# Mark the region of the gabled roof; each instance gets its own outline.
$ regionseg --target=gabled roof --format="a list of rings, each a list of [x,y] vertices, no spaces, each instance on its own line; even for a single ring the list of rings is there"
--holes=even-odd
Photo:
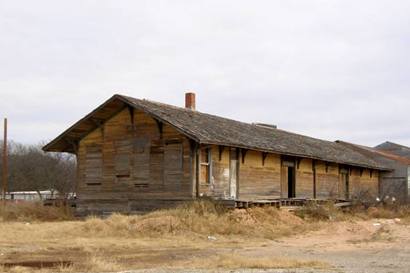
[[[305,136],[278,129],[259,126],[187,109],[166,104],[119,95],[115,95],[106,102],[67,130],[44,147],[44,151],[69,152],[74,152],[71,143],[79,140],[95,129],[98,125],[111,117],[126,107],[132,107],[143,111],[160,121],[171,125],[183,134],[201,144],[214,144],[288,155],[316,159],[324,161],[383,170],[389,170],[389,168],[370,158],[341,144]]]
[[[398,156],[403,157],[410,159],[410,147],[409,147],[391,142],[387,141],[375,147],[375,149],[382,151],[385,151]]]

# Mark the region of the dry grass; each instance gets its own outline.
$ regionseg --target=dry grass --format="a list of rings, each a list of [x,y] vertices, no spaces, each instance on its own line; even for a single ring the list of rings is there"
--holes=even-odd
[[[410,207],[408,206],[397,206],[395,207],[372,207],[367,210],[367,215],[371,218],[378,218],[387,219],[402,218],[406,219],[406,218],[410,219]]]
[[[321,269],[327,269],[332,267],[328,263],[311,260],[300,260],[283,257],[252,257],[240,255],[234,255],[223,254],[205,258],[196,258],[182,262],[173,264],[169,263],[164,266],[170,269],[174,268],[193,269],[275,269],[294,269],[298,268]],[[86,272],[117,272],[123,270],[127,270],[127,266],[111,258],[96,256],[90,256],[83,264],[63,265],[53,268],[34,268],[18,266],[8,268],[4,267],[0,267],[0,272],[11,273],[29,273],[33,272],[40,273],[52,273],[59,272],[63,273]],[[160,262],[158,265],[161,266]]]
[[[328,202],[328,203],[320,205],[313,203],[307,205],[295,211],[296,215],[305,220],[314,221],[343,221],[349,218],[340,208],[335,207],[333,202]]]
[[[308,223],[291,213],[273,208],[255,208],[247,210],[227,210],[208,201],[200,201],[182,205],[176,208],[158,211],[139,216],[128,216],[115,214],[105,219],[93,217],[80,221],[41,222],[40,219],[57,219],[50,208],[44,208],[37,205],[30,209],[39,209],[30,217],[6,217],[14,220],[0,222],[0,251],[6,255],[0,256],[0,263],[14,263],[20,265],[28,261],[45,261],[58,262],[63,258],[73,262],[51,268],[36,269],[18,266],[6,268],[4,272],[24,273],[29,272],[105,272],[136,268],[177,267],[186,262],[185,266],[196,268],[202,265],[197,257],[212,257],[227,245],[243,245],[260,240],[271,239],[296,234],[318,228],[318,223]],[[275,267],[279,260],[270,264],[263,260],[248,259],[246,266]],[[228,259],[216,258],[207,266],[229,267]],[[44,210],[51,211],[50,216],[43,216]],[[29,210],[25,207],[19,209],[25,213]],[[208,240],[208,236],[214,236],[217,240]],[[25,222],[33,219],[33,223]],[[15,222],[22,219],[24,222]]]
[[[163,235],[201,235],[205,236],[212,235],[236,235],[272,239],[299,233],[317,228],[319,223],[307,223],[300,218],[289,212],[279,210],[271,207],[263,208],[255,208],[247,210],[227,210],[208,201],[199,201],[185,204],[174,209],[156,211],[142,216],[127,216],[115,214],[106,219],[102,219],[94,217],[89,218],[83,223],[79,227],[82,233],[89,234],[96,236],[119,236],[136,237],[140,236],[157,237]]]
[[[249,257],[225,255],[227,244],[234,249],[259,242],[316,230],[329,225],[328,221],[350,220],[384,216],[403,218],[408,217],[409,209],[401,208],[393,212],[387,212],[381,208],[353,211],[345,213],[331,205],[320,207],[312,205],[301,210],[295,214],[270,207],[241,210],[227,210],[208,201],[198,201],[182,205],[176,208],[152,212],[142,216],[128,216],[115,214],[105,219],[91,217],[82,221],[55,221],[70,219],[59,208],[43,207],[38,205],[3,208],[1,214],[3,219],[0,223],[0,252],[5,254],[0,257],[0,264],[4,262],[13,262],[38,261],[61,261],[61,257],[71,262],[50,268],[36,269],[18,266],[7,268],[0,268],[0,272],[22,273],[31,272],[108,272],[140,268],[174,267],[193,268],[224,268],[228,269],[247,268],[296,268],[300,267],[321,268],[327,265],[316,261],[302,261],[278,257]],[[370,240],[388,240],[388,234],[382,230]],[[208,236],[217,237],[209,241]]]
[[[207,266],[208,269],[213,267],[217,268],[232,269],[241,269],[245,268],[250,269],[289,269],[302,268],[321,269],[330,268],[329,264],[317,261],[311,261],[299,260],[282,257],[253,257],[238,255],[228,255],[224,254],[212,259]]]
[[[410,224],[410,205],[400,205],[388,206],[390,205],[382,206],[375,206],[367,208],[359,205],[357,206],[353,206],[344,214],[350,218],[347,219],[359,219],[363,220],[378,219],[394,219],[399,218],[403,224]]]
[[[81,264],[75,263],[71,265],[65,266],[67,265],[62,265],[56,269],[60,272],[67,272],[65,273],[76,272],[117,272],[124,269],[124,265],[121,265],[115,258],[109,257],[104,257],[95,255],[91,255]]]
[[[393,219],[398,218],[402,219],[404,223],[410,223],[410,206],[403,205],[387,206],[382,206],[366,207],[359,205],[347,208],[345,210],[335,207],[333,203],[331,202],[323,205],[311,204],[300,209],[295,212],[296,215],[305,220],[310,221],[350,221],[359,220],[382,219]]]
[[[70,210],[66,207],[62,207],[44,206],[39,202],[23,202],[21,203],[0,203],[0,222],[13,221],[22,221],[26,222],[39,221],[56,221],[69,220],[73,218]]]
[[[110,257],[105,257],[94,255],[89,255],[84,262],[80,263],[74,263],[69,265],[63,264],[63,263],[57,266],[51,267],[36,268],[24,266],[0,267],[0,272],[11,273],[29,273],[33,272],[40,273],[52,273],[59,272],[63,273],[82,272],[117,272],[123,270],[124,266],[118,263],[114,258]]]

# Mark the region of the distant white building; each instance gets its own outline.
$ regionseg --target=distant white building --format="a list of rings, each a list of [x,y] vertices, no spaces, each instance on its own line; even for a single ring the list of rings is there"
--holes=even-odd
[[[41,192],[33,191],[24,191],[8,192],[6,195],[6,200],[27,201],[38,201],[57,198],[59,194],[57,191],[46,190],[44,191],[39,191]]]

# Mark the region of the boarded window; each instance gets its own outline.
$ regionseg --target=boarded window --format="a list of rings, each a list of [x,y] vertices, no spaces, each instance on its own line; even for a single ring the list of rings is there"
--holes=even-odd
[[[85,184],[89,186],[96,186],[101,185],[102,179],[103,164],[102,149],[100,145],[91,145],[86,147],[85,166]]]
[[[146,188],[149,186],[150,166],[150,145],[148,140],[144,138],[134,140],[134,151],[133,158],[134,156],[133,174],[134,186],[137,188]]]
[[[156,188],[160,187],[164,185],[164,147],[161,142],[156,141],[152,141],[150,149],[150,172],[149,177],[150,175],[149,183],[156,186]]]
[[[200,169],[200,183],[203,184],[210,184],[211,180],[211,150],[210,148],[206,148],[201,150]]]
[[[129,182],[130,180],[131,168],[131,162],[132,144],[131,140],[121,140],[115,142],[115,159],[114,157],[115,163],[114,161],[115,169],[115,175],[117,179],[117,182]]]
[[[349,178],[350,170],[348,169],[344,169],[344,168],[340,170],[339,185],[339,198],[344,199],[349,199],[350,196],[349,191]]]
[[[170,187],[179,187],[182,181],[183,175],[183,148],[182,143],[173,143],[171,144],[166,144],[164,148],[164,182],[165,186]]]

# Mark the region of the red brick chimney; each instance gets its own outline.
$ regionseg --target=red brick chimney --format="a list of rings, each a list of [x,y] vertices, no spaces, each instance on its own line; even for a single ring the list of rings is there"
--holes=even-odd
[[[195,93],[191,92],[189,92],[185,94],[185,108],[193,110],[195,110],[196,106],[195,95]]]

